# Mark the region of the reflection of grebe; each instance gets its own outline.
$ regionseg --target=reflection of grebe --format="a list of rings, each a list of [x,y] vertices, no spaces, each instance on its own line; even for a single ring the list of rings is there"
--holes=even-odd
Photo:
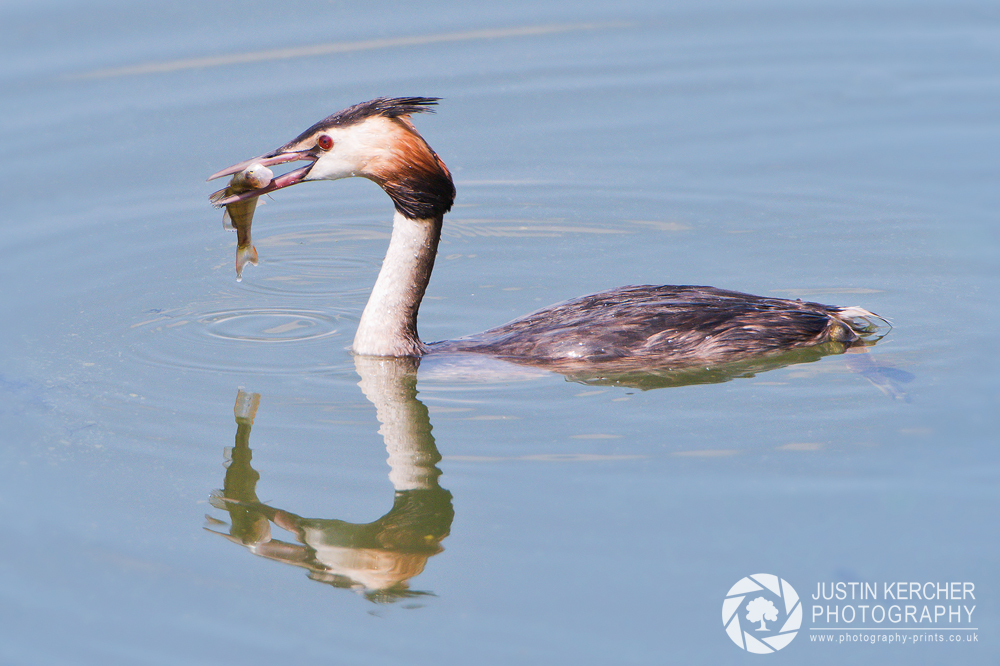
[[[331,585],[359,590],[371,601],[386,602],[426,594],[409,590],[409,580],[422,572],[427,560],[443,550],[441,543],[448,535],[454,515],[451,493],[438,484],[441,472],[436,465],[441,459],[432,436],[427,408],[416,398],[416,359],[373,359],[359,356],[355,358],[363,392],[375,404],[388,459],[394,492],[392,509],[371,523],[354,523],[328,518],[309,518],[260,502],[255,488],[261,475],[251,466],[250,432],[261,396],[239,391],[234,409],[237,425],[235,444],[228,452],[224,488],[212,494],[211,505],[228,512],[230,519],[229,531],[217,531],[226,523],[206,515],[214,531],[259,556],[306,569],[311,579]],[[293,535],[298,543],[280,540],[272,536],[271,523]]]
[[[254,163],[268,166],[300,160],[311,163],[278,177],[265,187],[228,197],[217,204],[231,203],[306,181],[362,176],[379,184],[396,205],[392,235],[382,268],[360,322],[352,348],[357,354],[379,356],[417,356],[440,351],[477,353],[542,365],[681,366],[713,364],[829,342],[850,346],[863,343],[862,337],[875,329],[867,318],[876,316],[858,307],[842,308],[807,302],[768,298],[702,286],[628,286],[559,303],[478,335],[425,345],[417,334],[417,312],[431,275],[445,213],[451,208],[456,193],[448,169],[418,133],[409,118],[412,113],[428,111],[436,98],[392,98],[380,98],[350,107],[315,124],[291,142],[267,154],[220,171],[210,178],[238,173]]]

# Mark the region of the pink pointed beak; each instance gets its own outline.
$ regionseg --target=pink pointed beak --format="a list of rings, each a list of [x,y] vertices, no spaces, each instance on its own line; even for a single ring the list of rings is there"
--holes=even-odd
[[[312,150],[284,152],[280,150],[233,165],[214,174],[206,180],[211,180],[240,172],[254,164],[258,164],[268,167],[279,164],[297,161],[310,161],[308,165],[291,171],[275,178],[266,186],[230,196],[215,202],[216,206],[223,206],[285,188],[303,181],[317,158]]]

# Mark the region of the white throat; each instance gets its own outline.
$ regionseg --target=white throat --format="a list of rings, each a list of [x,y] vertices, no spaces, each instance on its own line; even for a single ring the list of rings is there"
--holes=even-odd
[[[419,339],[416,324],[418,309],[430,278],[439,240],[441,220],[417,220],[408,218],[397,211],[394,216],[391,240],[381,269],[361,318],[353,344],[353,350],[356,354],[376,356],[420,356],[428,350]]]

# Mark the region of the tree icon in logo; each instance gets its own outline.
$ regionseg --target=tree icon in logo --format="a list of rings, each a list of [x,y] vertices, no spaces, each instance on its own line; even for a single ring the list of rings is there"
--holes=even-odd
[[[739,580],[729,591],[723,603],[722,618],[726,632],[739,648],[754,653],[770,653],[782,649],[792,641],[799,631],[802,621],[802,605],[796,591],[783,579],[771,574],[755,574]],[[768,626],[767,622],[780,624]],[[741,608],[747,612],[741,613]]]
[[[746,608],[747,612],[746,619],[752,623],[760,622],[760,627],[755,631],[766,631],[768,630],[765,624],[765,619],[769,621],[778,621],[778,610],[770,600],[764,597],[757,597],[748,603]]]

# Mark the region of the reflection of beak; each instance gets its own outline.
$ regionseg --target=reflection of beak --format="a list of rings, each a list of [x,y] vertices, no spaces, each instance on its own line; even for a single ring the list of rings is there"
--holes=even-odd
[[[310,161],[308,165],[274,178],[269,184],[263,187],[235,194],[215,202],[219,206],[223,206],[285,188],[303,181],[318,157],[313,150],[295,151],[284,152],[280,150],[236,164],[220,171],[209,177],[209,181],[217,178],[238,173],[250,166],[256,164],[268,167],[278,164],[297,161]]]

